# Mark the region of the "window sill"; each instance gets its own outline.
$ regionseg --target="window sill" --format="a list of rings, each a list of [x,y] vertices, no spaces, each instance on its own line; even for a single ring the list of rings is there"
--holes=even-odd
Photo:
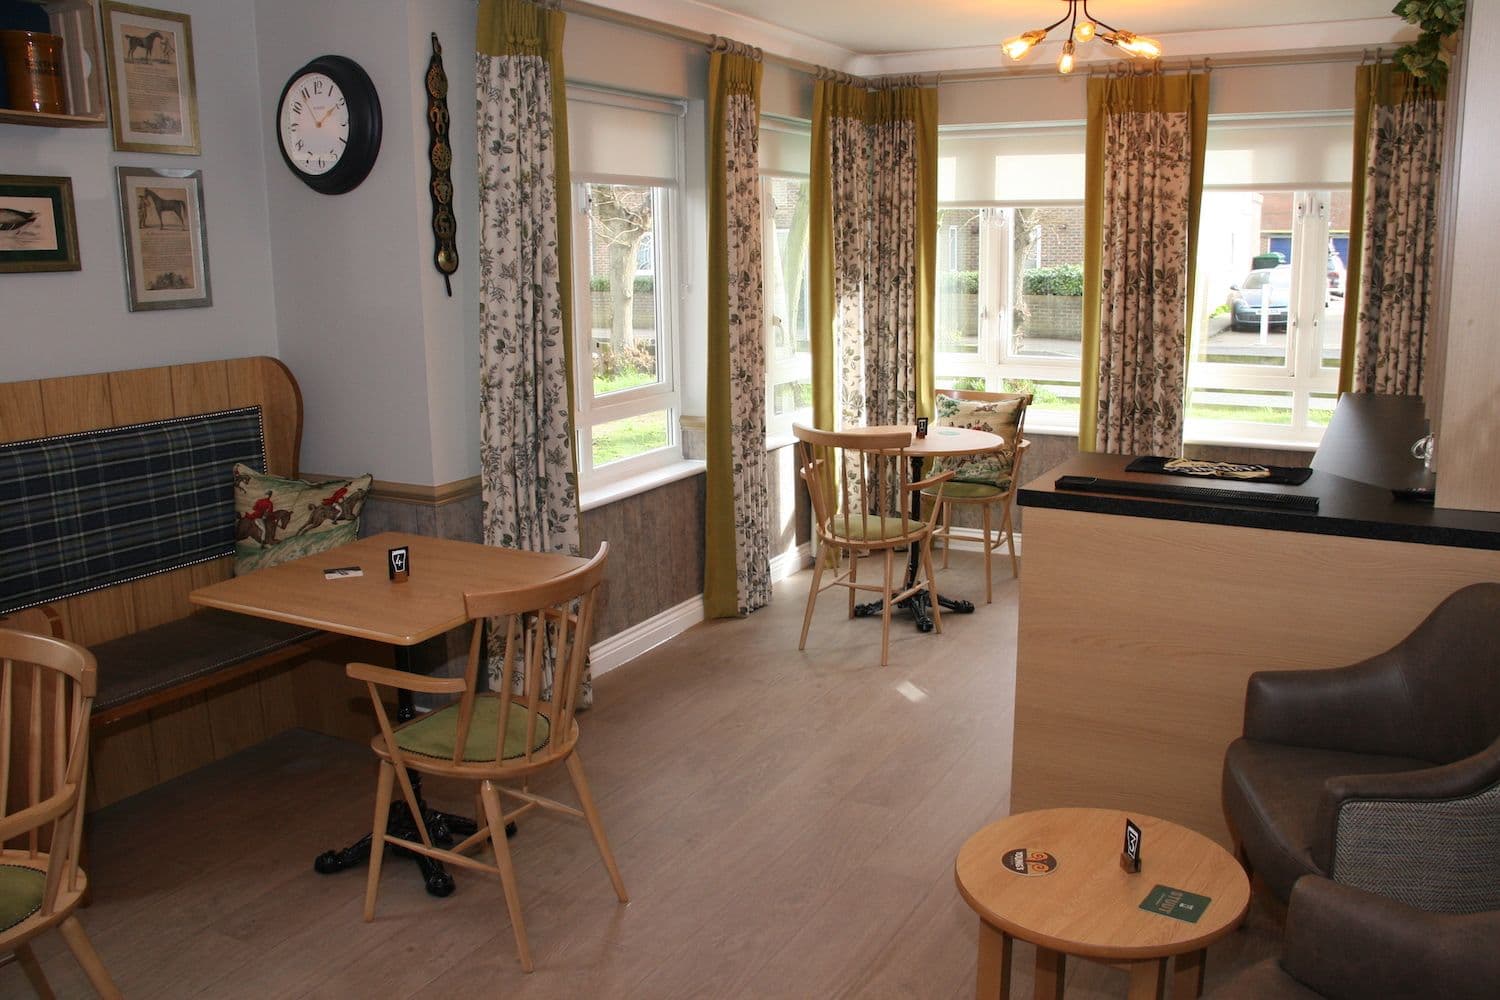
[[[681,460],[583,491],[580,496],[580,511],[586,511],[608,505],[643,492],[702,473],[706,468],[706,463],[698,460]]]
[[[1285,439],[1262,439],[1258,438],[1203,435],[1197,436],[1189,435],[1184,438],[1184,445],[1199,445],[1230,448],[1249,448],[1305,452],[1316,451],[1319,442],[1311,441],[1292,441]],[[1025,430],[1025,437],[1052,436],[1077,438],[1079,432],[1075,429],[1032,427],[1028,425]]]
[[[796,442],[795,435],[789,431],[772,434],[768,435],[766,443],[766,451],[771,452],[787,447],[793,446]]]

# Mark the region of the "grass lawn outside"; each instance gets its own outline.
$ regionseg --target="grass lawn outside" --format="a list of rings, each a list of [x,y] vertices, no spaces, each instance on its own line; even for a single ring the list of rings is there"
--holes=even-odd
[[[669,439],[665,410],[595,425],[592,434],[592,465],[597,468],[608,463],[638,455],[667,446]]]

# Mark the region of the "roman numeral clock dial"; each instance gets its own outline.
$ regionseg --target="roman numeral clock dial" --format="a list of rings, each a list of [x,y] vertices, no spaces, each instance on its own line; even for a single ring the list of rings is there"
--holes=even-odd
[[[366,72],[355,62],[339,55],[325,55],[313,60],[292,75],[283,90],[277,107],[276,126],[282,155],[289,169],[313,190],[327,194],[345,193],[357,186],[367,176],[378,154],[381,137],[381,116],[378,95]]]

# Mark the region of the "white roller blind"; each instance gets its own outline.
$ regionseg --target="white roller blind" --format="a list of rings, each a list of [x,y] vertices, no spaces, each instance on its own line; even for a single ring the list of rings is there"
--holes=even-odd
[[[679,173],[679,149],[685,104],[571,85],[567,86],[570,169],[575,178],[676,185]]]
[[[1205,187],[1313,189],[1350,184],[1352,165],[1352,113],[1333,113],[1324,115],[1240,116],[1210,116],[1205,162]]]
[[[940,203],[971,205],[999,204],[1022,205],[1063,201],[1081,201],[1084,196],[1085,154],[1085,126],[1079,122],[1053,126],[940,129],[938,148],[938,197]]]
[[[810,124],[762,118],[759,137],[759,168],[765,172],[806,176],[810,173]]]

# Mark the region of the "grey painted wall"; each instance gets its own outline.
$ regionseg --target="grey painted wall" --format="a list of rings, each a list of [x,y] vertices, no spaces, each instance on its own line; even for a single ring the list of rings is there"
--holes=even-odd
[[[109,129],[66,129],[0,124],[0,173],[70,177],[73,185],[82,269],[76,272],[0,275],[0,380],[6,381],[277,353],[275,298],[269,247],[262,123],[266,116],[257,84],[256,10],[252,5],[229,0],[176,0],[170,8],[190,15],[194,43],[202,156],[114,152]],[[131,313],[127,310],[114,167],[121,165],[202,170],[213,305],[207,308]]]

